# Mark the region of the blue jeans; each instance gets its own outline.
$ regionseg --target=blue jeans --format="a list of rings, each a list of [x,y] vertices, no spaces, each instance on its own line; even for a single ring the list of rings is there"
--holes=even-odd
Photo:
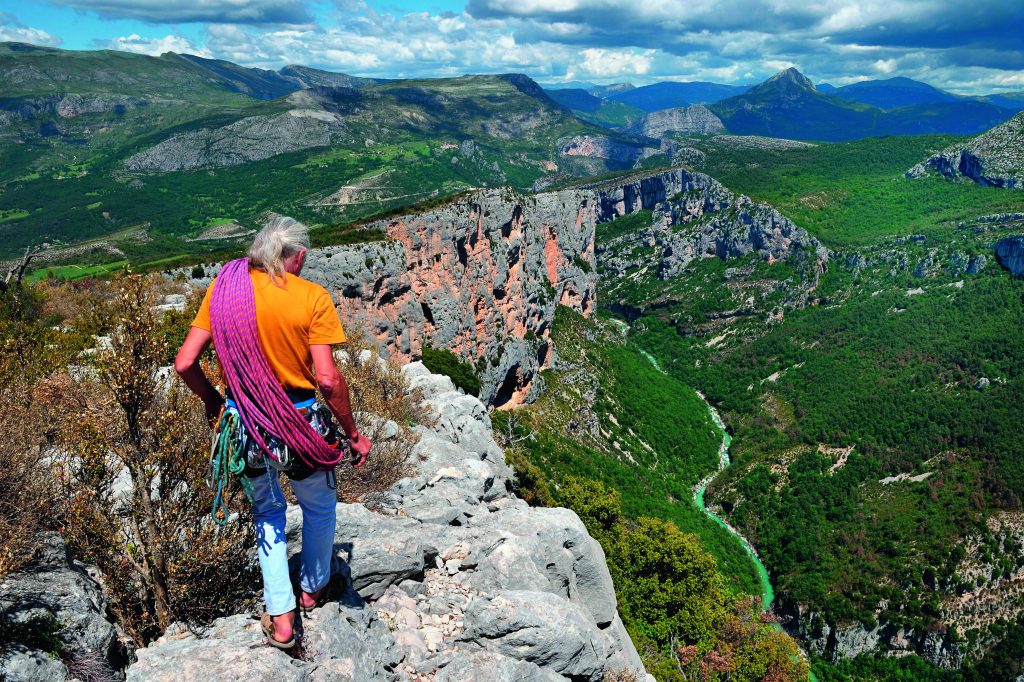
[[[296,601],[289,573],[286,538],[286,501],[275,470],[269,467],[267,472],[251,479],[253,486],[253,514],[256,532],[259,560],[263,576],[266,611],[273,616],[284,614],[296,608]],[[337,494],[329,483],[327,473],[317,472],[303,480],[290,482],[303,513],[300,587],[304,592],[313,593],[325,586],[330,579],[336,517]]]

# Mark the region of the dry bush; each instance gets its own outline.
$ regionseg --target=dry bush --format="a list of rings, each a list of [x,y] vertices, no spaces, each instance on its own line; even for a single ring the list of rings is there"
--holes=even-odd
[[[412,467],[412,451],[418,441],[418,436],[412,429],[418,424],[430,425],[434,419],[432,412],[422,404],[418,392],[410,394],[408,383],[395,361],[380,363],[377,350],[360,330],[350,332],[343,353],[339,353],[339,368],[349,384],[353,410],[360,432],[374,442],[366,465],[356,470],[344,464],[337,472],[339,499],[348,502],[361,501],[372,506],[380,500],[382,494],[401,478],[410,474]],[[392,423],[398,426],[398,433],[386,439],[394,429]]]
[[[606,671],[602,679],[602,682],[639,682],[639,678],[635,672],[627,668],[623,667],[618,669]]]
[[[8,386],[0,394],[0,445],[0,545],[0,577],[28,563],[37,548],[40,531],[59,528],[60,490],[50,471],[46,455],[47,426],[32,394],[16,396],[16,391],[30,391],[32,387]]]
[[[34,390],[36,379],[62,362],[55,343],[56,332],[38,324],[39,311],[45,299],[39,292],[19,285],[0,292],[0,416],[0,507],[0,577],[31,560],[38,543],[39,530],[59,528],[60,520],[56,511],[59,489],[53,482],[46,455],[48,426],[40,411],[40,405]]]
[[[118,295],[110,306],[114,316],[106,326],[112,330],[112,347],[92,355],[91,366],[46,379],[42,388],[48,393],[48,416],[57,431],[56,438],[62,457],[66,504],[66,535],[73,549],[98,567],[105,577],[112,608],[125,631],[140,644],[153,640],[172,622],[202,623],[251,605],[257,574],[250,555],[254,540],[248,505],[235,500],[232,509],[240,510],[238,522],[219,527],[211,520],[212,495],[203,481],[208,467],[210,434],[201,405],[162,364],[168,352],[152,310],[154,302],[149,283],[139,276],[120,279]]]

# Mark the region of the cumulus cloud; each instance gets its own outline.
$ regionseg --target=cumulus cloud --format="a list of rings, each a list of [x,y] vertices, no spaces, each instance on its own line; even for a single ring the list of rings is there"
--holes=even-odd
[[[582,51],[582,60],[571,65],[565,77],[569,80],[580,78],[614,79],[645,75],[650,69],[652,64],[654,51],[650,50],[641,53],[625,50],[611,50],[595,48],[589,48]]]
[[[344,8],[323,25],[274,30],[261,30],[255,27],[232,24],[210,25],[207,30],[206,47],[219,57],[253,66],[272,68],[291,63],[373,77],[405,77],[459,75],[470,72],[487,73],[521,72],[548,79],[562,77],[572,60],[585,61],[579,50],[567,45],[519,41],[503,22],[492,23],[463,14],[414,12],[400,15],[380,13],[360,2],[346,0]]]
[[[46,46],[57,46],[61,44],[61,39],[45,31],[23,25],[14,15],[0,11],[0,42],[20,42]]]
[[[445,76],[467,73],[523,72],[545,83],[584,80],[601,83],[626,80],[639,84],[660,80],[702,80],[744,84],[759,82],[782,68],[795,65],[815,81],[842,84],[870,78],[909,76],[965,94],[1017,88],[1024,62],[1024,47],[1017,33],[1024,22],[1024,3],[1001,0],[976,0],[971,4],[945,0],[756,0],[654,0],[640,4],[629,0],[468,0],[463,12],[381,10],[363,0],[283,0],[183,0],[174,3],[151,0],[52,0],[68,6],[155,23],[204,22],[205,44],[193,44],[172,30],[164,38],[119,37],[110,42],[111,47],[154,54],[169,50],[216,56],[250,66],[277,68],[290,62],[371,77]]]
[[[106,49],[111,49],[155,56],[168,52],[185,53],[210,58],[214,56],[210,50],[204,47],[198,47],[185,37],[174,35],[168,35],[162,38],[144,38],[137,34],[133,34],[108,41],[105,45]]]
[[[248,24],[307,24],[312,21],[312,17],[303,0],[173,0],[169,2],[165,0],[52,0],[58,4],[82,10],[90,10],[102,16],[141,20],[154,23],[179,23],[194,22]]]
[[[1013,72],[1024,68],[1021,29],[1024,24],[1024,3],[999,0],[976,0],[968,4],[953,0],[828,0],[818,3],[795,0],[658,0],[642,4],[626,0],[468,0],[467,14],[480,20],[505,21],[521,42],[542,41],[585,47],[655,50],[647,77],[670,75],[680,59],[698,66],[680,77],[695,80],[714,72],[733,76],[732,83],[763,79],[777,65],[794,64],[819,81],[850,82],[880,75],[906,75],[967,92],[978,91],[977,73],[988,72],[993,85],[1015,81]],[[900,58],[912,54],[920,57],[915,65]]]

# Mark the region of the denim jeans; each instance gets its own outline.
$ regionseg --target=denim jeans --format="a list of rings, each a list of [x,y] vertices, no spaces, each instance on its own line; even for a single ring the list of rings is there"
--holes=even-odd
[[[266,611],[273,616],[284,614],[296,608],[296,601],[289,573],[286,540],[286,501],[275,470],[269,467],[266,473],[251,479],[253,486],[253,515],[255,524],[259,559],[263,577]],[[324,472],[318,472],[301,481],[291,481],[291,486],[303,512],[300,587],[304,592],[313,593],[326,585],[330,578],[336,516],[337,495]]]

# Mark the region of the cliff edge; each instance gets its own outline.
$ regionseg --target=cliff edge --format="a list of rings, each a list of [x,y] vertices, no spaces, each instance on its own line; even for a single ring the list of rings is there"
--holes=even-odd
[[[248,613],[219,619],[199,634],[176,627],[136,655],[138,660],[127,669],[128,681],[276,679],[282,680],[435,681],[506,680],[547,682],[628,679],[627,672],[650,681],[617,613],[614,590],[601,547],[571,510],[531,507],[510,493],[507,484],[512,475],[492,434],[490,419],[482,402],[457,390],[447,377],[432,374],[420,363],[408,364],[402,371],[438,417],[435,427],[418,427],[420,440],[414,451],[416,474],[400,481],[385,494],[380,513],[352,504],[338,504],[335,572],[343,577],[344,593],[305,619],[304,655],[296,659],[263,644],[259,623]],[[291,551],[299,549],[300,509],[290,507],[288,529]]]
[[[974,138],[965,144],[954,145],[916,165],[904,174],[908,179],[926,176],[931,169],[948,178],[966,178],[982,185],[1014,189],[1024,188],[1024,121],[1024,112]]]

